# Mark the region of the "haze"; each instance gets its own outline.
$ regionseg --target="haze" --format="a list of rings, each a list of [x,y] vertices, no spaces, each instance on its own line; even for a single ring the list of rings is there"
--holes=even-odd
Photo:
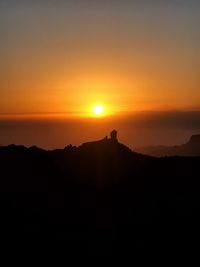
[[[17,140],[6,132],[5,123],[14,125],[19,118],[25,118],[32,125],[32,129],[29,133],[32,137],[36,134],[32,119],[48,124],[50,119],[56,121],[65,118],[65,122],[71,134],[66,134],[66,143],[73,141],[78,144],[83,139],[98,138],[115,126],[130,145],[148,144],[152,142],[176,143],[177,136],[182,136],[181,141],[187,137],[188,132],[177,126],[179,133],[170,134],[165,129],[162,140],[158,139],[161,134],[153,123],[144,127],[153,129],[152,139],[148,139],[146,129],[141,136],[140,128],[133,129],[132,124],[132,119],[145,111],[152,112],[168,112],[169,118],[172,111],[187,112],[198,112],[200,108],[200,84],[199,67],[200,59],[199,55],[200,39],[199,27],[200,23],[200,2],[196,0],[177,0],[109,1],[70,0],[46,1],[13,1],[0,0],[0,37],[1,41],[0,50],[0,96],[1,138],[0,143],[36,143],[48,147],[64,144],[64,138],[61,143],[58,135],[48,143],[44,136],[40,142],[26,134],[17,123],[17,129],[21,128],[21,136]],[[88,118],[91,107],[96,103],[102,103],[108,111],[109,118],[96,122],[90,122],[90,134],[86,131],[80,139],[79,132],[73,131],[72,121],[80,128]],[[171,128],[174,120],[172,117],[167,129]],[[181,122],[180,116],[174,115],[176,121]],[[200,129],[195,125],[191,129],[196,132]],[[96,124],[102,125],[99,129],[105,129],[97,131]],[[123,121],[127,121],[126,128]],[[61,128],[60,134],[65,132]],[[130,136],[134,132],[139,134]],[[134,143],[133,139],[138,141]]]

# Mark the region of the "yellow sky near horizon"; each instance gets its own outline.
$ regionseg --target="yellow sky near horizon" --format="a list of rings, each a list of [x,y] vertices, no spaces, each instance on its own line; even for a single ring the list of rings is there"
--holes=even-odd
[[[60,5],[56,8],[42,4],[32,4],[28,7],[24,2],[16,6],[12,0],[9,5],[3,0],[4,4],[0,10],[0,35],[2,41],[0,51],[1,58],[0,67],[0,116],[7,114],[13,115],[22,114],[29,116],[29,114],[61,114],[88,116],[96,102],[104,105],[108,115],[145,110],[195,110],[200,109],[200,79],[198,74],[199,60],[198,49],[200,42],[199,29],[198,4],[189,6],[184,1],[177,6],[171,3],[167,7],[152,1],[152,5],[132,4],[128,1],[124,1],[124,4],[116,7],[113,3],[83,7],[79,1],[75,4],[71,2],[70,8],[67,4]]]

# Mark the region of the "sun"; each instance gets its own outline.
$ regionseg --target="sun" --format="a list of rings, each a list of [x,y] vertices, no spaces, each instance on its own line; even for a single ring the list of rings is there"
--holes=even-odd
[[[98,105],[100,104],[96,105],[93,107],[93,113],[97,116],[102,116],[104,113],[104,106],[102,105]]]

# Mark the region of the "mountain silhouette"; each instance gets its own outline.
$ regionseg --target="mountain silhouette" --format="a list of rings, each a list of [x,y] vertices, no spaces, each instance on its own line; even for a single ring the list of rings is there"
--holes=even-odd
[[[200,156],[200,135],[192,135],[189,141],[185,144],[178,146],[150,146],[139,148],[136,149],[137,152],[140,153],[157,157],[172,156]]]
[[[200,182],[198,177],[200,162],[200,157],[178,157],[158,158],[142,155],[132,151],[127,147],[119,142],[117,138],[105,138],[101,140],[85,143],[78,147],[69,145],[62,149],[48,151],[35,147],[27,148],[23,146],[12,145],[5,147],[0,147],[0,207],[1,213],[0,230],[2,243],[13,242],[37,245],[39,243],[48,244],[62,241],[69,245],[69,251],[79,252],[83,250],[87,253],[106,250],[111,254],[126,252],[138,247],[157,248],[161,246],[164,248],[176,246],[183,247],[191,246],[199,239],[200,209]],[[198,143],[198,137],[192,137],[189,143]]]

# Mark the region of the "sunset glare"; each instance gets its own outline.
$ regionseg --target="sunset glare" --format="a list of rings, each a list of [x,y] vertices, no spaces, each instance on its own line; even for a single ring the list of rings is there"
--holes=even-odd
[[[93,109],[94,114],[98,116],[102,116],[104,113],[104,107],[101,105],[95,105]]]
[[[0,146],[15,143],[29,146],[36,145],[49,149],[63,147],[68,143],[78,145],[84,141],[98,139],[109,133],[113,129],[117,129],[121,140],[132,148],[147,145],[172,145],[186,142],[191,134],[199,134],[200,122],[200,78],[199,71],[200,59],[199,54],[200,40],[199,21],[200,1],[196,0],[143,0],[139,1],[133,0],[64,0],[60,1],[46,0],[35,1],[31,0],[0,0],[0,36],[1,40],[0,51],[1,58],[0,65]]]

